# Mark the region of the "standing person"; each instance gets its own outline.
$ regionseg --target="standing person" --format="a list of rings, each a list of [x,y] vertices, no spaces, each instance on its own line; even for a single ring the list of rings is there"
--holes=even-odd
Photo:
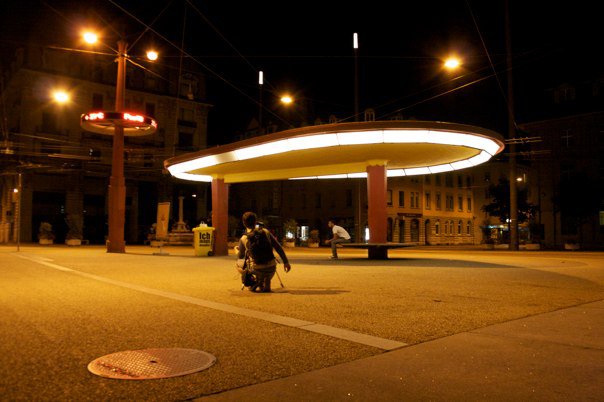
[[[246,230],[245,234],[240,238],[237,258],[249,260],[251,273],[256,276],[257,284],[249,289],[253,291],[271,292],[271,281],[276,271],[276,267],[277,263],[273,253],[273,249],[278,253],[283,262],[285,272],[289,272],[292,268],[283,249],[277,240],[267,229],[257,226],[257,217],[255,213],[251,212],[247,212],[243,214],[242,220]]]
[[[338,259],[337,250],[337,244],[345,243],[349,243],[351,241],[351,237],[347,231],[343,227],[336,225],[333,220],[329,220],[328,223],[329,228],[331,228],[333,233],[333,237],[325,242],[329,245],[331,243],[332,254],[331,259]]]

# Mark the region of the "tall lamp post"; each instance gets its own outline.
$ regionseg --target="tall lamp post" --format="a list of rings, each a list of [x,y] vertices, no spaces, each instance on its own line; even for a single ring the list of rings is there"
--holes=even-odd
[[[354,121],[359,121],[359,79],[358,74],[359,76],[358,61],[358,34],[353,32],[353,41],[354,63]]]
[[[510,27],[510,10],[509,0],[505,0],[505,31],[507,79],[508,126],[509,154],[509,160],[510,210],[510,241],[509,250],[519,250],[518,224],[518,206],[517,185],[516,181],[517,171],[515,139],[516,135],[515,124],[514,105],[512,61],[512,51]]]
[[[353,34],[353,43],[354,65],[354,122],[359,121],[359,92],[358,49],[358,35],[355,31]],[[357,215],[355,221],[355,241],[360,242],[362,237],[361,218],[362,220],[361,203],[361,181],[357,180],[356,196],[357,200]]]
[[[124,162],[123,158],[124,148],[124,130],[121,124],[116,123],[114,127],[114,133],[112,151],[112,167],[109,188],[109,221],[107,246],[107,252],[120,253],[125,253],[124,229],[125,223],[125,207],[126,191],[124,173]],[[118,45],[116,94],[115,105],[116,112],[123,112],[125,95],[126,55],[127,44],[123,40],[119,40]]]
[[[144,135],[151,134],[157,129],[157,123],[149,117],[125,112],[124,108],[125,100],[125,89],[127,53],[127,42],[118,39],[117,60],[117,71],[115,112],[100,112],[96,111],[82,116],[82,125],[87,129],[94,132],[113,135],[112,152],[112,165],[109,185],[108,238],[106,244],[107,252],[116,253],[125,253],[124,231],[126,206],[126,190],[124,172],[124,143],[125,129],[131,135]],[[91,44],[97,42],[97,36],[87,32],[84,36],[85,41]],[[157,53],[151,50],[146,56],[151,60],[157,59]]]
[[[264,78],[263,71],[259,71],[258,79],[259,89],[259,110],[258,115],[259,133],[261,132],[263,125],[262,117],[263,111],[262,112],[263,106],[263,90]]]

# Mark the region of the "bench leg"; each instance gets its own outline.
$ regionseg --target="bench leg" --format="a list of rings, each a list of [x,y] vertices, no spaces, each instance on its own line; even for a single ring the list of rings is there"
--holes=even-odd
[[[388,258],[388,249],[384,247],[371,247],[369,248],[368,249],[368,257],[369,259],[382,260],[387,260]]]

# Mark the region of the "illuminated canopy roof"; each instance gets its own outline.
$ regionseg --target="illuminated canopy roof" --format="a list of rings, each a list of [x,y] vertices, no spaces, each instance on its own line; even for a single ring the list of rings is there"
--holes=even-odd
[[[222,146],[182,155],[167,160],[163,163],[173,176],[187,180],[210,182],[214,178],[221,178],[227,183],[304,178],[365,178],[368,165],[386,165],[388,177],[430,174],[462,169],[483,163],[504,149],[502,137],[493,131],[473,126],[451,123],[420,121],[379,121],[369,122],[341,123],[303,127],[257,137]]]

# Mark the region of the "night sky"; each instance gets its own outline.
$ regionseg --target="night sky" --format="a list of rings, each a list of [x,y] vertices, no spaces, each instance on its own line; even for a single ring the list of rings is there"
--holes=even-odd
[[[362,3],[321,1],[275,2],[174,0],[170,2],[98,1],[10,1],[2,2],[1,46],[4,50],[24,41],[39,43],[67,41],[76,34],[75,26],[88,20],[105,21],[127,32],[130,41],[152,24],[154,32],[147,32],[138,44],[154,41],[165,60],[180,58],[180,45],[207,76],[207,101],[214,105],[209,118],[210,143],[228,143],[258,112],[257,70],[265,73],[265,119],[276,119],[271,113],[281,114],[276,95],[286,90],[305,102],[311,112],[325,121],[330,114],[352,122],[354,106],[354,62],[351,34],[359,32],[359,59],[360,108],[373,107],[376,111],[376,119],[386,119],[398,112],[404,117],[476,124],[506,134],[506,104],[504,98],[506,87],[504,1],[451,0],[447,1],[375,1]],[[604,73],[602,37],[594,2],[575,1],[564,7],[555,6],[553,2],[511,0],[511,30],[513,50],[514,96],[518,121],[530,120],[536,94],[561,83],[593,79]],[[463,69],[452,75],[441,70],[442,58],[453,52],[463,59]],[[9,64],[5,51],[1,64]]]

